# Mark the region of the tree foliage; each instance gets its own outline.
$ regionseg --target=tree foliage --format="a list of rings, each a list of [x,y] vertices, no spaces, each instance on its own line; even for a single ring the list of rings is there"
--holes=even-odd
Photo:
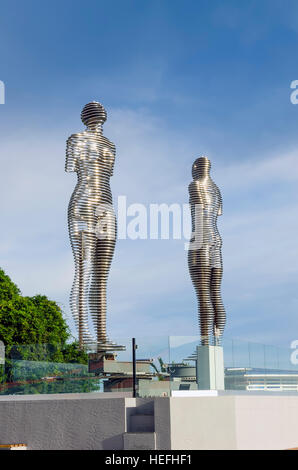
[[[61,309],[56,302],[49,300],[45,295],[37,295],[33,297],[23,297],[19,289],[5,272],[0,268],[0,339],[4,342],[6,349],[6,357],[11,358],[17,354],[17,359],[40,360],[49,360],[57,362],[68,362],[87,363],[87,356],[84,352],[79,350],[76,342],[69,344],[67,342],[71,336],[66,322],[63,316]],[[51,345],[41,349],[40,345]],[[21,345],[28,345],[22,348]]]

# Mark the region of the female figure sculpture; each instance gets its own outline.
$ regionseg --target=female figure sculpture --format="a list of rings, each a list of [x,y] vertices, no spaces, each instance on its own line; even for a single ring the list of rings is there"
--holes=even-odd
[[[201,157],[196,159],[192,167],[192,172],[193,180],[189,186],[189,190],[192,219],[192,230],[193,234],[188,254],[188,262],[190,274],[197,296],[198,301],[199,321],[201,340],[202,345],[209,345],[212,335],[215,339],[215,344],[219,344],[224,329],[226,317],[220,290],[223,271],[221,249],[222,242],[217,227],[217,216],[222,214],[222,199],[221,194],[218,188],[209,175],[211,165],[210,161],[205,157]],[[199,244],[196,244],[195,236],[199,234],[199,229],[201,229],[202,236]],[[197,208],[201,209],[201,217],[195,217],[198,212]],[[201,224],[200,228],[197,224]]]
[[[65,171],[70,172],[76,172],[78,177],[77,184],[70,200],[68,211],[68,220],[69,234],[75,262],[75,274],[70,299],[71,309],[79,334],[80,347],[94,345],[95,343],[97,351],[106,351],[118,348],[108,340],[106,330],[106,298],[107,280],[116,242],[116,219],[112,204],[112,196],[110,186],[110,177],[112,176],[115,158],[115,146],[102,133],[102,126],[107,116],[104,107],[99,103],[94,101],[87,104],[83,109],[81,115],[82,122],[86,125],[86,130],[70,136],[67,142]]]

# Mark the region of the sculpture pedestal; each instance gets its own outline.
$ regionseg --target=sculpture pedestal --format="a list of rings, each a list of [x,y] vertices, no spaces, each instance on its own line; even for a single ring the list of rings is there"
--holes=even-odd
[[[200,390],[224,390],[224,367],[223,348],[220,346],[203,346],[197,346],[196,351],[197,359],[196,364],[196,373],[198,388]]]

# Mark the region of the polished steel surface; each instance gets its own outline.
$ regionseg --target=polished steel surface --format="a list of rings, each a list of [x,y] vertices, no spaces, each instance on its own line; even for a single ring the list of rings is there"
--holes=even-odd
[[[104,107],[96,101],[86,104],[81,113],[81,118],[86,127],[84,131],[70,136],[67,142],[65,171],[70,172],[76,172],[78,178],[76,187],[71,197],[68,209],[68,220],[69,234],[75,262],[75,274],[70,299],[71,310],[78,330],[80,346],[95,347],[97,351],[108,351],[122,348],[109,341],[106,329],[106,321],[107,301],[106,296],[108,275],[115,247],[117,226],[116,219],[112,203],[112,195],[110,187],[110,177],[112,176],[115,158],[115,145],[102,135],[102,127],[107,117]]]
[[[189,186],[189,191],[192,220],[192,230],[193,234],[188,253],[188,264],[191,278],[197,295],[198,303],[199,326],[200,330],[202,344],[209,344],[213,342],[219,344],[225,325],[226,317],[221,295],[221,283],[223,270],[221,250],[222,242],[220,235],[217,228],[217,217],[222,214],[222,199],[220,191],[217,186],[212,180],[210,176],[210,170],[211,164],[207,157],[201,157],[196,159],[192,167],[192,172],[193,180]],[[201,241],[197,247],[193,245],[195,241],[195,234],[199,233],[201,228],[202,235]],[[196,215],[201,214],[200,218]],[[199,228],[198,224],[202,224]]]

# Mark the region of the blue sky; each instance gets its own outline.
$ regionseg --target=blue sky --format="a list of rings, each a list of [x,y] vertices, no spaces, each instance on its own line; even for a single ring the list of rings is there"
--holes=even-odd
[[[192,161],[203,153],[212,160],[212,177],[221,189],[224,201],[224,214],[219,223],[223,244],[224,269],[223,296],[228,318],[225,336],[288,346],[291,341],[298,338],[298,250],[297,246],[298,180],[298,107],[290,102],[290,83],[298,78],[297,48],[298,42],[298,4],[294,1],[235,1],[117,0],[81,2],[74,0],[44,2],[15,0],[1,3],[0,30],[0,79],[6,84],[6,104],[0,106],[0,135],[2,226],[0,237],[1,265],[26,295],[44,293],[61,304],[69,321],[68,297],[73,275],[73,262],[67,234],[66,209],[76,178],[64,172],[65,142],[69,135],[83,128],[79,117],[82,106],[90,100],[98,100],[105,105],[109,116],[103,132],[116,144],[117,156],[112,184],[114,199],[119,195],[127,195],[128,202],[187,203]],[[192,335],[197,333],[196,300],[188,272],[183,240],[118,240],[109,280],[108,324],[111,336]]]

